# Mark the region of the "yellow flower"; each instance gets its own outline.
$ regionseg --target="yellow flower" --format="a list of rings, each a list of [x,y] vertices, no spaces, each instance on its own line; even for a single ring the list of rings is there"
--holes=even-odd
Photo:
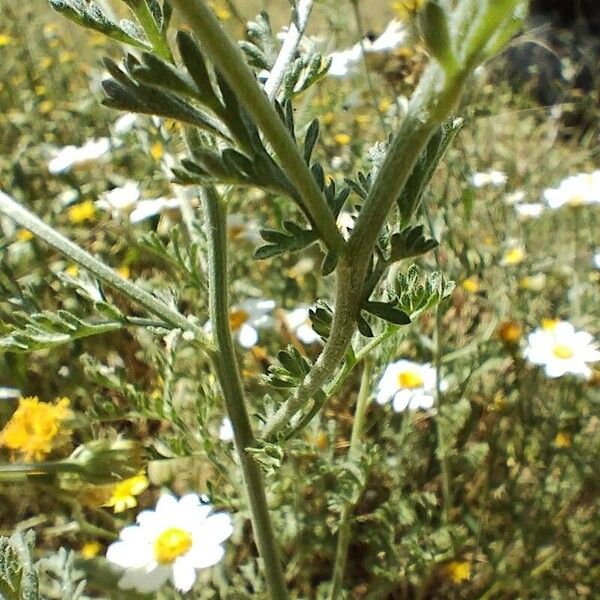
[[[458,584],[462,582],[470,579],[471,575],[471,566],[470,562],[464,561],[452,561],[445,566],[445,573],[453,582]]]
[[[350,135],[346,133],[339,133],[334,136],[334,138],[335,142],[339,145],[349,145],[352,139]]]
[[[14,40],[15,39],[11,36],[7,34],[0,34],[0,47],[6,46],[12,44]]]
[[[38,104],[38,111],[42,114],[47,114],[53,110],[55,105],[54,104],[51,100],[44,100]]]
[[[508,249],[505,253],[501,261],[501,264],[506,265],[516,265],[520,263],[524,260],[525,256],[525,252],[522,248],[518,247],[514,247]]]
[[[404,19],[412,18],[415,14],[421,7],[424,3],[424,0],[398,0],[392,3],[392,8],[397,14],[399,18]]]
[[[86,201],[76,204],[70,207],[67,214],[68,220],[73,224],[80,224],[87,220],[90,220],[94,218],[96,210],[93,200],[86,200]]]
[[[498,334],[501,340],[507,344],[516,344],[521,339],[523,332],[522,326],[518,322],[509,320],[502,323],[499,328]]]
[[[31,240],[34,236],[33,235],[29,230],[25,229],[22,229],[17,232],[16,237],[17,240],[22,242],[26,242]]]
[[[150,149],[150,154],[152,158],[156,161],[158,161],[163,157],[164,153],[164,148],[161,142],[158,141],[153,143]]]
[[[392,105],[392,101],[391,99],[386,97],[381,99],[378,105],[378,108],[380,112],[385,113],[389,110]]]
[[[557,432],[554,442],[555,446],[559,448],[567,448],[571,447],[571,437],[568,433],[562,432]]]
[[[118,274],[125,279],[129,279],[131,274],[131,271],[129,267],[125,265],[121,265],[117,270]]]
[[[137,505],[137,501],[135,497],[143,492],[149,486],[149,480],[142,472],[140,475],[125,479],[114,485],[111,497],[103,506],[109,507],[113,507],[115,513],[119,513],[124,511]]]
[[[481,286],[478,277],[472,276],[463,281],[461,285],[466,292],[473,293],[477,293],[481,288]]]
[[[79,269],[78,265],[74,264],[71,264],[66,267],[65,272],[67,274],[72,277],[77,277],[79,274]]]
[[[0,445],[21,453],[26,462],[41,460],[53,450],[53,444],[59,436],[62,423],[73,415],[69,407],[70,402],[68,398],[58,398],[54,404],[42,402],[36,397],[20,398],[18,407],[0,434]]]
[[[97,541],[91,541],[83,544],[80,550],[80,554],[86,559],[91,559],[98,555],[102,548],[102,545]]]

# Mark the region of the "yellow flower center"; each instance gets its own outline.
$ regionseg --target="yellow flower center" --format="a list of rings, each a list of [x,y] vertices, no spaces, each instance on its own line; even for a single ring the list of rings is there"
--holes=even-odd
[[[583,195],[581,194],[574,194],[568,198],[568,204],[569,204],[573,206],[579,206],[585,203],[585,199]]]
[[[192,538],[189,532],[177,527],[173,527],[165,530],[159,535],[154,544],[154,551],[156,559],[159,563],[164,565],[172,563],[179,557],[187,553],[192,545]]]
[[[242,309],[235,309],[230,312],[229,319],[229,323],[232,330],[236,331],[247,321],[250,316],[248,312]]]
[[[553,349],[553,352],[556,357],[562,359],[569,359],[574,356],[574,352],[571,347],[564,344],[556,344]]]
[[[422,387],[424,382],[420,372],[407,370],[399,373],[398,378],[398,384],[400,388],[407,389],[414,389]]]

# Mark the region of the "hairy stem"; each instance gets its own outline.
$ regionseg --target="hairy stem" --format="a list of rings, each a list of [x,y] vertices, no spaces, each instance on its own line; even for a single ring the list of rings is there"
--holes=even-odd
[[[286,600],[288,596],[282,568],[270,518],[261,468],[246,450],[256,445],[245,403],[240,373],[234,350],[229,321],[226,206],[213,188],[201,188],[201,197],[205,220],[208,245],[209,312],[214,335],[215,348],[210,355],[225,401],[227,411],[233,427],[235,447],[239,458],[248,499],[254,533],[259,552],[262,559],[270,595],[273,600]]]
[[[133,302],[141,306],[173,327],[192,332],[199,343],[206,349],[210,346],[206,333],[198,326],[158,298],[125,278],[80,247],[46,224],[6,194],[0,191],[0,212],[12,219],[22,227],[29,230],[45,242],[87,270],[110,287],[116,290]]]
[[[354,418],[348,455],[349,461],[359,461],[361,452],[361,443],[370,396],[371,382],[373,371],[371,360],[365,360]],[[346,566],[348,550],[351,536],[351,519],[354,503],[349,503],[343,508],[338,533],[338,539],[334,564],[334,568],[331,591],[329,596],[330,600],[335,600],[341,597]]]
[[[269,142],[280,162],[284,171],[298,192],[313,224],[319,232],[321,238],[328,248],[340,252],[346,243],[336,227],[335,220],[308,167],[296,143],[271,104],[267,96],[259,86],[253,73],[246,64],[239,48],[231,41],[214,15],[202,0],[173,0],[175,4],[198,38],[207,53]]]
[[[279,53],[264,87],[268,97],[271,101],[275,99],[284,77],[286,71],[293,59],[300,41],[302,37],[312,10],[313,0],[299,0],[295,10],[297,18],[290,23],[287,33]]]

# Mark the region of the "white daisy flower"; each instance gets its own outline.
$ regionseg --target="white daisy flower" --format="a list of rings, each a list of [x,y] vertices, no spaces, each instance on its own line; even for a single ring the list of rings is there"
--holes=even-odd
[[[600,169],[589,174],[583,173],[568,177],[562,181],[557,188],[546,189],[543,194],[544,199],[550,208],[557,209],[563,206],[578,206],[587,204],[600,203]]]
[[[7,387],[0,387],[0,400],[9,400],[18,399],[21,395],[20,390],[15,388]]]
[[[391,400],[394,411],[401,412],[407,409],[411,410],[422,409],[426,410],[433,408],[436,388],[436,374],[435,369],[430,363],[421,364],[406,360],[399,360],[387,366],[379,382],[376,397],[376,401],[380,404],[385,404]]]
[[[348,49],[330,54],[331,63],[328,74],[334,77],[344,77],[348,76],[361,60],[364,46],[365,53],[387,53],[406,45],[410,42],[410,33],[406,26],[398,20],[392,20],[382,34],[374,40],[364,39],[362,44],[358,43]]]
[[[332,53],[329,57],[331,62],[328,74],[333,77],[347,77],[356,65],[360,62],[362,54],[361,44],[358,43],[348,49]]]
[[[470,181],[473,186],[477,188],[488,186],[492,186],[499,187],[504,185],[507,181],[507,177],[505,173],[497,170],[491,170],[487,172],[478,172],[473,174]]]
[[[71,170],[75,166],[84,164],[99,159],[110,151],[110,142],[109,138],[99,138],[90,140],[80,147],[69,145],[55,151],[53,158],[48,162],[48,169],[50,173],[55,174],[65,173]]]
[[[140,200],[130,215],[130,222],[134,224],[140,222],[149,218],[167,211],[178,210],[181,204],[180,198],[166,198],[160,197],[160,198],[149,200]]]
[[[588,379],[592,376],[592,371],[587,363],[592,363],[600,360],[600,352],[593,340],[593,336],[586,331],[576,331],[573,325],[566,321],[560,321],[546,320],[541,326],[528,336],[528,344],[524,352],[525,358],[533,364],[543,366],[547,377],[555,378],[570,374]]]
[[[228,417],[224,417],[220,426],[218,435],[220,440],[228,442],[232,441],[234,437],[234,433],[231,421]]]
[[[515,205],[515,211],[517,212],[518,216],[524,219],[532,218],[536,218],[541,215],[545,208],[544,204],[538,203],[523,203]]]
[[[308,307],[299,307],[289,311],[285,311],[283,317],[286,325],[302,343],[309,345],[321,341],[320,337],[313,329],[310,319]]]
[[[244,239],[254,244],[260,244],[263,240],[260,234],[260,227],[257,221],[248,218],[247,216],[240,213],[232,213],[227,216],[227,227],[228,235],[231,241],[234,241],[238,239]]]
[[[276,304],[273,300],[261,299],[248,299],[236,307],[234,307],[230,310],[229,319],[231,331],[236,337],[241,346],[247,349],[251,348],[257,344],[259,336],[259,329],[272,327],[274,322],[272,314]],[[204,330],[209,334],[212,330],[212,325],[209,320],[204,326]]]
[[[209,567],[219,562],[225,553],[221,544],[232,535],[233,528],[230,516],[224,513],[211,514],[212,506],[201,503],[197,494],[189,494],[178,499],[168,493],[161,495],[154,510],[142,511],[137,517],[137,525],[125,527],[120,533],[119,539],[107,548],[107,559],[125,570],[119,581],[119,587],[123,589],[134,589],[141,593],[149,593],[157,590],[169,579],[178,591],[187,592],[193,587],[196,579],[196,570]]]
[[[97,207],[104,210],[110,211],[113,217],[128,216],[135,207],[140,197],[141,193],[138,183],[134,182],[128,182],[123,185],[112,189],[102,194],[96,202]]]

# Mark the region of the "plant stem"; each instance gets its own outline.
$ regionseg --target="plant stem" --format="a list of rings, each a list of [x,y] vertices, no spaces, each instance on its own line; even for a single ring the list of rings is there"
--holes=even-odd
[[[297,17],[290,24],[286,36],[267,80],[264,86],[267,96],[271,101],[275,99],[284,77],[286,71],[292,61],[309,19],[312,10],[313,0],[299,0],[295,10]]]
[[[121,276],[115,271],[46,224],[6,194],[0,191],[0,212],[12,219],[22,227],[29,230],[51,246],[81,266],[87,269],[95,276],[133,302],[141,306],[173,327],[193,332],[197,342],[206,349],[210,346],[205,332],[197,325],[193,323],[180,313],[150,293]]]
[[[290,133],[281,120],[264,92],[259,86],[252,71],[248,67],[238,46],[231,41],[214,15],[202,0],[174,0],[174,3],[190,25],[205,50],[258,126],[272,147],[281,164],[284,171],[298,192],[314,227],[318,230],[321,238],[329,249],[339,252],[345,247],[345,242],[336,226],[335,220],[306,163]]]
[[[288,596],[282,568],[271,523],[262,474],[260,467],[246,450],[256,445],[246,407],[241,378],[234,350],[229,321],[226,209],[225,204],[212,187],[201,188],[201,198],[205,219],[208,248],[209,312],[214,335],[215,349],[209,353],[224,396],[227,411],[233,427],[235,447],[238,454],[249,504],[253,528],[259,552],[262,559],[270,595],[273,600],[286,600]]]
[[[354,418],[348,455],[349,460],[355,462],[360,459],[362,438],[370,396],[372,370],[372,362],[366,359],[364,365]],[[340,522],[331,591],[329,596],[330,600],[336,600],[341,597],[351,533],[351,518],[355,503],[348,503],[343,509]]]

